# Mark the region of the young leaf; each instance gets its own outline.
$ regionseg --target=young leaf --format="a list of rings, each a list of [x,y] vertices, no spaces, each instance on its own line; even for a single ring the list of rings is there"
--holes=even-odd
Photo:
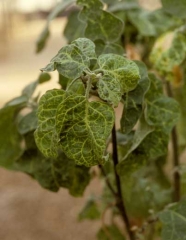
[[[115,54],[104,54],[99,56],[98,60],[98,64],[100,68],[104,75],[110,76],[115,82],[116,86],[118,85],[118,81],[121,86],[121,89],[122,93],[128,92],[132,90],[136,87],[138,82],[140,78],[140,75],[138,67],[134,62],[123,57]]]
[[[120,84],[118,80],[113,78],[110,77],[112,76],[104,74],[104,76],[100,78],[97,84],[98,92],[100,98],[104,100],[108,101],[108,103],[113,104],[114,107],[117,107],[121,99],[122,93]]]
[[[92,199],[89,199],[84,207],[79,214],[78,219],[80,221],[87,219],[93,220],[98,219],[100,218],[101,214],[95,201],[93,200],[95,199],[90,198]]]
[[[185,11],[186,13],[186,0],[161,0],[163,7],[167,12],[180,18],[186,18]]]
[[[53,59],[52,57],[51,63],[44,68],[41,69],[41,70],[46,72],[55,70],[56,69],[57,69],[59,73],[63,75],[65,77],[70,79],[74,79],[80,77],[80,76],[84,70],[88,68],[89,64],[90,64],[88,56],[85,56],[81,50],[80,48],[79,48],[74,44],[70,45],[68,45],[60,49],[58,53]]]
[[[82,53],[90,59],[96,59],[95,48],[95,44],[90,40],[86,38],[79,38],[77,39],[71,43],[75,45],[82,51]]]
[[[87,23],[87,26],[85,30],[85,36],[90,39],[94,41],[94,40],[101,39],[106,42],[112,42],[112,43],[117,41],[121,35],[123,30],[123,22],[119,19],[110,13],[102,10],[103,6],[102,2],[98,0],[87,1],[83,0],[77,0],[77,4],[83,7],[82,11],[81,11],[79,16],[82,21]]]
[[[132,131],[133,128],[139,119],[142,112],[142,107],[144,99],[144,96],[147,91],[149,87],[150,83],[146,66],[142,62],[136,61],[135,63],[138,65],[141,77],[137,86],[135,89],[124,95],[123,100],[124,98],[124,108],[121,120],[120,119],[121,126],[121,130],[126,134]]]
[[[114,112],[112,108],[108,105],[101,102],[88,102],[85,96],[75,94],[62,100],[57,110],[56,115],[56,128],[58,135],[60,139],[60,144],[62,149],[67,156],[72,159],[79,165],[92,166],[97,164],[101,164],[105,162],[105,156],[103,156],[105,149],[106,145],[106,141],[112,129],[114,122]]]
[[[58,105],[60,104],[63,98],[64,92],[63,90],[59,90],[55,89],[57,90],[50,90],[45,93],[41,98],[39,104],[38,111],[37,116],[38,114],[38,127],[35,132],[34,134],[36,143],[41,152],[47,157],[56,157],[58,152],[58,139],[57,134],[55,129],[56,123],[56,122],[55,118]]]
[[[186,201],[184,200],[182,200],[182,201],[176,204],[172,207],[166,210],[165,210],[159,214],[160,221],[163,223],[162,236],[162,240],[172,239],[177,240],[186,240]]]

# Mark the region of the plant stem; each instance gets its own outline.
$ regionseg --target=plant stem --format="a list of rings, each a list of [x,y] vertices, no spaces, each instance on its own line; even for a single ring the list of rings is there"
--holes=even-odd
[[[114,171],[116,183],[117,189],[117,206],[120,212],[125,224],[128,235],[130,240],[135,240],[135,238],[134,234],[131,230],[130,223],[127,214],[126,209],[124,204],[124,200],[122,195],[121,184],[120,178],[116,170],[116,167],[118,163],[118,157],[117,146],[116,131],[115,124],[112,130],[112,137],[113,155]]]
[[[179,166],[179,157],[178,142],[178,138],[177,134],[176,127],[174,127],[171,134],[171,138],[173,150],[173,157],[174,173],[174,185],[173,198],[173,202],[176,202],[180,200],[180,175],[178,170]],[[167,80],[166,82],[166,88],[167,94],[168,96],[173,98],[173,94],[170,83]]]

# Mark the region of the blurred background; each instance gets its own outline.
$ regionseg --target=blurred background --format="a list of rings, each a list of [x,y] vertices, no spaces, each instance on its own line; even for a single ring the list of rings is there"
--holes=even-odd
[[[87,239],[91,240],[96,239],[95,235],[100,226],[99,222],[84,221],[78,224],[77,215],[82,208],[86,199],[92,193],[97,194],[100,190],[100,183],[96,180],[93,181],[86,191],[83,198],[73,198],[69,195],[67,190],[62,189],[57,193],[53,193],[41,188],[39,184],[23,173],[11,172],[4,169],[0,169],[0,240],[83,240]],[[58,1],[54,0],[0,0],[0,108],[8,100],[19,95],[23,87],[30,82],[37,79],[39,73],[39,69],[45,66],[61,47],[67,43],[62,34],[66,23],[66,17],[61,17],[52,21],[50,29],[51,35],[46,48],[39,54],[35,53],[37,38],[45,26],[47,16],[51,9],[55,6]],[[151,9],[159,8],[160,4],[158,0],[144,0],[139,2],[146,8]],[[55,72],[52,79],[42,90],[44,92],[48,89],[57,87],[58,85],[55,80]]]

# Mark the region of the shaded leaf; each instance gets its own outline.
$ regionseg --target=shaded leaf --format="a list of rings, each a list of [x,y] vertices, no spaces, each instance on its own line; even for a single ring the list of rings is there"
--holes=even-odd
[[[95,201],[92,198],[88,200],[86,204],[81,211],[78,216],[78,220],[81,221],[87,219],[93,220],[98,219],[100,218],[101,214]]]
[[[162,236],[162,240],[172,239],[177,240],[185,240],[186,238],[186,201],[184,200],[181,201],[170,208],[166,210],[165,210],[159,214],[160,221],[163,223]]]
[[[16,112],[20,110],[23,106],[22,103],[18,103],[14,105],[9,105],[1,109],[0,110],[0,120],[1,118],[0,125],[0,133],[1,131],[0,138],[0,165],[6,168],[10,168],[11,169],[14,162],[17,158],[19,158],[23,151],[22,147],[21,146],[22,141],[22,137],[17,130],[15,119]]]
[[[120,45],[116,43],[106,43],[102,40],[95,40],[95,42],[94,42],[96,46],[96,53],[98,56],[102,54],[112,53],[120,55],[123,55],[124,53],[124,48]]]
[[[82,11],[81,11],[79,16],[82,21],[87,23],[87,26],[85,30],[85,36],[93,41],[97,39],[102,39],[103,41],[110,42],[116,42],[119,38],[120,37],[123,30],[123,22],[119,19],[110,13],[102,10],[103,6],[102,2],[98,0],[92,0],[88,1],[82,0],[77,0],[77,4],[83,7]]]
[[[75,40],[76,39],[77,39],[84,36],[84,32],[86,25],[86,24],[82,22],[78,19],[79,11],[74,11],[72,12],[71,12],[68,18],[68,22],[67,23],[64,31],[64,35],[67,39],[69,43]]]
[[[47,22],[45,27],[41,33],[37,41],[36,46],[36,52],[38,53],[42,51],[45,46],[47,41],[50,34],[49,29],[49,25],[51,21],[55,18],[71,4],[76,1],[74,0],[64,0],[60,2],[59,2],[53,10],[52,10],[47,19]]]
[[[128,92],[132,90],[136,87],[140,77],[138,66],[132,61],[127,59],[122,56],[121,56],[114,54],[104,54],[99,56],[98,60],[98,64],[103,74],[109,76],[115,80],[115,84],[119,83],[120,84],[122,93]],[[117,85],[116,86],[118,89]]]
[[[186,18],[185,11],[186,13],[186,0],[161,0],[163,7],[167,12],[180,18]]]
[[[27,149],[24,153],[15,163],[15,170],[22,171],[32,176],[39,182],[41,186],[49,190],[54,192],[58,191],[60,187],[67,188],[70,194],[76,197],[82,196],[84,191],[90,180],[89,169],[83,166],[76,166],[73,160],[69,159],[62,153],[55,159],[48,159],[44,157],[35,149]]]
[[[121,120],[120,119],[121,129],[122,131],[127,134],[127,133],[131,132],[133,128],[137,122],[141,115],[143,106],[144,96],[147,91],[149,87],[150,83],[146,66],[142,62],[136,61],[135,63],[138,65],[141,77],[137,86],[135,89],[124,95],[123,99],[124,101],[124,108]]]
[[[11,100],[5,104],[5,107],[12,106],[16,106],[22,104],[20,105],[25,105],[26,106],[28,99],[28,97],[23,95],[24,96],[20,96],[15,98]]]
[[[105,226],[105,228],[101,228],[97,234],[97,239],[100,240],[108,240],[112,239],[117,240],[125,240],[125,238],[122,234],[118,228],[114,223],[113,225]]]
[[[105,149],[106,145],[106,141],[112,129],[114,122],[114,112],[112,108],[108,105],[101,102],[88,102],[84,96],[74,94],[74,95],[68,97],[63,99],[57,110],[56,115],[56,129],[58,134],[60,138],[60,144],[62,149],[67,156],[72,159],[79,165],[92,166],[92,165],[101,164],[105,162],[106,156],[103,156]]]
[[[17,124],[18,132],[22,135],[23,135],[36,129],[37,127],[37,118],[36,111],[33,111],[29,113],[28,114],[23,116],[19,118],[19,120]]]

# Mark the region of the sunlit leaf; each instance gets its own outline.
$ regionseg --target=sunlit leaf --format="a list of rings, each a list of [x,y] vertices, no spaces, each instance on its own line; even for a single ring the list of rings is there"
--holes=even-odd
[[[56,115],[56,126],[57,132],[60,138],[60,143],[61,147],[67,156],[75,161],[78,165],[93,166],[91,165],[101,164],[105,162],[105,156],[103,156],[105,149],[106,145],[106,141],[112,129],[114,121],[114,113],[112,108],[106,104],[99,102],[89,102],[83,95],[73,95],[63,99],[57,110]]]

